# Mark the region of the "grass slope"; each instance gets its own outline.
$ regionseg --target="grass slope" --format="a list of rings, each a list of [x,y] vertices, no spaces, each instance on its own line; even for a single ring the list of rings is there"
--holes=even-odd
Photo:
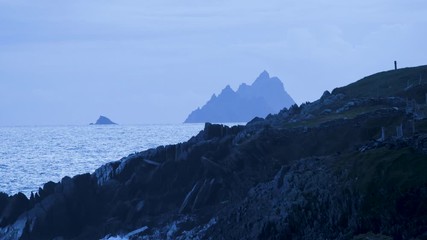
[[[378,97],[401,96],[406,96],[416,98],[418,102],[425,101],[425,95],[422,95],[414,96],[410,89],[415,86],[423,86],[423,89],[426,89],[427,83],[427,64],[422,66],[405,68],[377,73],[362,79],[346,86],[334,89],[333,93],[342,93],[351,98],[366,97]]]

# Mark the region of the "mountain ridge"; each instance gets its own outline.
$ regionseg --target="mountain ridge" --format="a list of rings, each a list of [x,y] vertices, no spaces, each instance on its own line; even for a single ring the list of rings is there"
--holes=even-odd
[[[284,107],[288,107],[294,104],[294,101],[285,90],[282,83],[279,78],[275,77],[271,78],[267,71],[263,71],[251,86],[243,83],[238,87],[237,91],[235,91],[228,85],[221,91],[219,95],[213,94],[204,106],[198,108],[190,113],[184,123],[207,122],[246,122],[255,117],[264,117],[272,113],[276,113]]]

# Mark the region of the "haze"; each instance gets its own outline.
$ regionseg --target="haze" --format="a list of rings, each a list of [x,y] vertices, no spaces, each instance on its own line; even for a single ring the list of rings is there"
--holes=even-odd
[[[326,0],[299,1],[273,0],[260,1],[242,0],[181,1],[163,0],[101,0],[46,1],[0,0],[0,125],[50,125],[87,124],[96,120],[99,115],[104,115],[121,124],[164,123],[182,123],[189,113],[206,102],[213,93],[219,93],[228,83],[235,90],[241,82],[252,83],[263,70],[267,70],[272,76],[278,76],[284,83],[286,91],[299,103],[316,100],[326,90],[345,85],[372,73],[392,69],[394,59],[400,67],[423,65],[427,63],[427,2],[423,0],[330,1]]]

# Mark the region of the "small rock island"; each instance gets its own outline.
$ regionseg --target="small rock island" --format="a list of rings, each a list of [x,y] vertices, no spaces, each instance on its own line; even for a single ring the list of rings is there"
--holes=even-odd
[[[90,123],[90,125],[117,125],[117,123],[115,123],[108,118],[104,116],[101,115],[95,123]]]

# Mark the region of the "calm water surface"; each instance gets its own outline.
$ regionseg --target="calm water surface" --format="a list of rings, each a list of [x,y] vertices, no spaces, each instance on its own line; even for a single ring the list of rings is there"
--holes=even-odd
[[[96,126],[66,126],[44,127],[0,127],[0,191],[10,194],[22,192],[28,195],[48,181],[59,182],[63,176],[72,176],[83,173],[92,172],[103,164],[112,161],[118,160],[132,153],[141,151],[162,145],[173,144],[186,141],[203,129],[204,124],[177,124],[173,125],[146,125],[124,126],[120,125]]]

